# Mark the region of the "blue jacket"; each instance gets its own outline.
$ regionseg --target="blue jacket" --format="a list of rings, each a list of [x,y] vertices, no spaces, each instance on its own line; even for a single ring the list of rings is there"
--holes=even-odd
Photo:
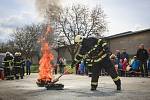
[[[134,70],[138,70],[140,66],[140,61],[138,60],[134,60],[132,64],[131,65],[132,69]]]
[[[26,63],[26,67],[30,67],[32,63],[30,60],[27,60]]]
[[[83,73],[84,73],[85,66],[84,63],[81,62],[80,66],[79,67],[80,72]]]

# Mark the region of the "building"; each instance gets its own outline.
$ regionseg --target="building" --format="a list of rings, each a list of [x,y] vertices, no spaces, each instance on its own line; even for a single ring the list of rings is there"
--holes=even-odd
[[[150,48],[150,29],[146,29],[144,30],[136,31],[134,32],[130,31],[114,35],[106,37],[108,41],[110,48],[113,53],[115,53],[115,52],[117,49],[120,50],[124,48],[126,49],[126,50],[129,54],[130,55],[135,55],[139,44],[142,44],[140,43],[144,44],[145,47],[148,51]]]

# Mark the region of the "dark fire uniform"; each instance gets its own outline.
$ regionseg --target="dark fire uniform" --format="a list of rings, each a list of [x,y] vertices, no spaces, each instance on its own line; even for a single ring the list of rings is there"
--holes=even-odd
[[[23,60],[21,56],[16,56],[15,54],[14,61],[15,75],[16,79],[19,79],[20,76],[22,80],[23,78],[23,71],[21,67],[22,67],[22,64]]]
[[[81,44],[81,47],[79,52],[76,56],[75,58],[75,62],[73,63],[76,63],[86,58],[87,62],[89,61],[89,65],[88,66],[92,69],[90,69],[92,73],[91,88],[91,90],[96,90],[97,86],[98,86],[98,82],[99,74],[102,68],[104,68],[106,72],[110,75],[117,86],[117,90],[121,90],[121,82],[119,77],[115,70],[115,69],[112,64],[109,58],[109,52],[110,54],[107,43],[102,40],[103,39],[99,39],[91,37],[89,38],[84,38]],[[90,67],[91,66],[93,67]]]
[[[8,56],[6,53],[6,57],[5,57],[3,62],[4,68],[4,74],[5,78],[10,79],[8,78],[13,77],[13,55],[12,57],[9,53]]]

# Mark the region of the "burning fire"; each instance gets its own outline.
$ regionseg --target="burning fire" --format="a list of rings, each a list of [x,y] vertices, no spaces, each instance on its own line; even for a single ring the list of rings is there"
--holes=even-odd
[[[52,82],[53,78],[53,67],[51,63],[54,57],[50,49],[50,47],[46,39],[47,36],[50,31],[51,33],[51,29],[48,25],[47,30],[48,31],[44,34],[44,38],[41,39],[41,50],[42,56],[39,62],[40,66],[39,67],[39,73],[38,82],[41,82],[44,83],[42,82],[47,83]]]

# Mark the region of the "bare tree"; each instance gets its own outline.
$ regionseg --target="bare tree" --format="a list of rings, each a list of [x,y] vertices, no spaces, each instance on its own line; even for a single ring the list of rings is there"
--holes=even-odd
[[[87,7],[79,5],[75,6],[70,7],[72,8],[65,8],[61,10],[59,10],[59,14],[56,20],[55,26],[54,33],[57,37],[56,40],[63,45],[65,45],[70,53],[72,57],[73,60],[77,52],[79,47],[76,46],[74,42],[74,40],[75,36],[80,34],[81,35],[85,36],[86,38],[92,35],[92,36],[101,37],[101,34],[106,31],[107,27],[106,26],[105,16],[104,12],[100,6],[98,8],[98,6],[92,9],[88,9]]]
[[[31,25],[28,25],[21,27],[16,28],[16,29],[12,35],[15,46],[19,50],[27,56],[25,57],[31,57],[32,53],[36,48],[39,35],[43,32],[43,27],[42,29],[41,25],[36,25],[32,24],[34,25],[29,26]]]

